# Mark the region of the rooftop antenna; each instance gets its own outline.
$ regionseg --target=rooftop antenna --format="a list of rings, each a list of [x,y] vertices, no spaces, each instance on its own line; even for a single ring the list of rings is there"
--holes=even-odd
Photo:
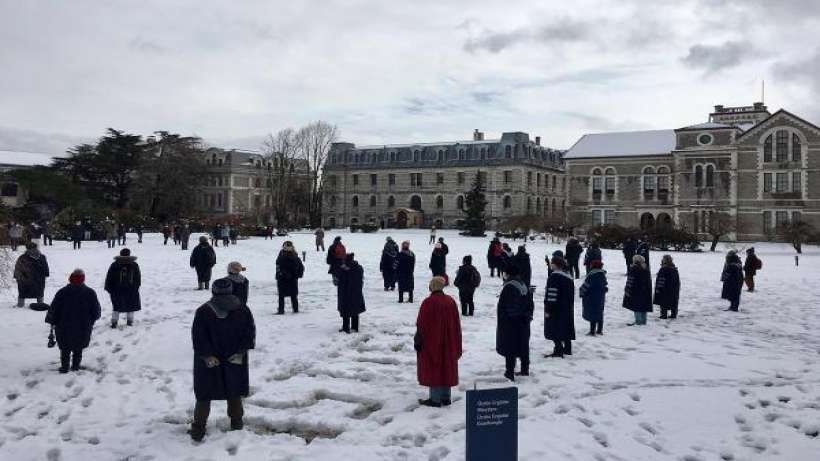
[[[765,104],[765,80],[762,80],[761,83],[761,102]]]

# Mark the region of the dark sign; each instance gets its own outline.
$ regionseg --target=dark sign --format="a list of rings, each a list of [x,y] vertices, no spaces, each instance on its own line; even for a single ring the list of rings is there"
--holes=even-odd
[[[466,432],[466,461],[517,461],[518,435],[518,387],[512,387],[508,388],[477,390],[468,390],[466,404],[467,417]]]

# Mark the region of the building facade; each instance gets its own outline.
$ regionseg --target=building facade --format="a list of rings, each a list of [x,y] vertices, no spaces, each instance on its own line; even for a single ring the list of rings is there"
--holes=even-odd
[[[566,194],[567,189],[562,152],[541,146],[540,137],[531,140],[526,132],[504,132],[500,139],[484,140],[484,134],[475,129],[472,140],[451,142],[368,146],[357,146],[351,143],[334,143],[324,169],[323,204],[323,225],[327,227],[343,227],[360,224],[373,223],[382,227],[423,227],[456,228],[461,226],[465,217],[465,195],[470,190],[477,173],[482,175],[487,200],[486,217],[490,227],[511,216],[533,215],[562,221],[567,207]]]
[[[50,166],[54,157],[49,154],[0,150],[0,202],[4,206],[15,208],[24,206],[28,201],[29,194],[27,190],[21,185],[16,182],[8,173],[13,170],[27,169],[39,166]]]
[[[590,134],[584,135],[565,155],[569,185],[570,221],[585,227],[611,223],[629,227],[680,226],[704,235],[717,216],[728,216],[736,232],[731,236],[741,240],[762,240],[771,237],[779,224],[800,220],[820,228],[820,128],[783,109],[771,114],[761,102],[751,106],[737,107],[716,106],[707,122],[669,130]]]

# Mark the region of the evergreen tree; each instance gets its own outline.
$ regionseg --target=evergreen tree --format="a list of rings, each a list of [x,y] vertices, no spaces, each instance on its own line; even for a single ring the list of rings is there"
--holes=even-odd
[[[472,183],[471,189],[467,194],[465,198],[465,212],[467,215],[464,226],[465,234],[471,236],[484,236],[486,227],[485,218],[485,210],[487,205],[487,201],[484,193],[485,187],[482,174],[479,170],[475,176]]]

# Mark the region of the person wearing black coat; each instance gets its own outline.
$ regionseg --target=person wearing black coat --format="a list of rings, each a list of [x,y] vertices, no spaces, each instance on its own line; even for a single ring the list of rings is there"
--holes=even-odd
[[[632,259],[634,255],[635,255],[637,251],[637,247],[636,243],[633,238],[629,237],[623,244],[623,248],[622,250],[625,260],[627,271],[632,263]]]
[[[79,220],[71,229],[71,236],[73,244],[73,249],[76,250],[80,249],[83,240],[84,234],[84,228]]]
[[[163,235],[163,245],[167,245],[167,242],[172,233],[171,229],[168,225],[164,225],[161,231]]]
[[[653,311],[652,298],[652,288],[651,275],[642,255],[634,255],[633,262],[629,269],[625,286],[622,306],[634,312],[635,319],[634,323],[627,324],[630,326],[637,325],[646,325],[647,313]]]
[[[17,259],[14,270],[13,277],[17,281],[18,289],[18,307],[24,307],[25,303],[25,299],[32,298],[36,299],[39,304],[43,302],[46,278],[49,277],[49,267],[46,256],[40,252],[36,243],[30,242],[26,244],[26,251]]]
[[[402,249],[397,256],[397,260],[396,273],[398,285],[398,293],[399,297],[398,302],[402,303],[404,300],[403,296],[405,292],[408,293],[408,302],[413,303],[414,279],[415,255],[410,249],[410,242],[405,240],[402,244]]]
[[[730,300],[730,307],[726,310],[735,312],[739,311],[739,305],[743,284],[743,272],[741,260],[733,249],[727,255],[725,264],[721,275],[721,279],[723,286],[721,295],[722,299]]]
[[[602,261],[602,253],[599,246],[597,242],[592,242],[589,247],[584,254],[584,261],[585,271],[587,274],[591,270],[590,266],[593,261]]]
[[[348,253],[344,262],[339,269],[339,280],[337,288],[338,298],[338,310],[342,319],[342,327],[339,331],[349,334],[351,331],[355,332],[359,332],[359,316],[366,310],[363,292],[363,268],[354,258],[354,253]]]
[[[762,261],[756,256],[754,247],[751,247],[746,250],[746,259],[743,266],[743,270],[745,275],[744,280],[747,287],[747,291],[754,292],[755,288],[755,283],[754,278],[758,270],[762,269]]]
[[[49,308],[45,321],[53,326],[60,353],[61,365],[59,369],[59,373],[68,373],[70,361],[72,371],[78,371],[81,365],[83,349],[89,346],[93,325],[101,317],[101,308],[96,294],[94,290],[85,285],[85,273],[80,269],[75,269],[69,277],[69,284],[59,290],[56,294]]]
[[[445,277],[445,281],[447,279],[446,274],[446,257],[443,249],[440,243],[436,243],[430,259],[429,267],[432,273],[432,277],[440,276]]]
[[[567,243],[565,249],[565,256],[568,266],[569,274],[577,280],[580,276],[580,272],[579,265],[580,257],[583,252],[583,248],[578,240],[574,238],[570,238]]]
[[[232,294],[239,299],[243,306],[248,307],[249,289],[249,280],[244,276],[241,273],[247,269],[238,261],[234,261],[229,264],[227,270],[228,274],[226,278],[232,282],[233,286]]]
[[[575,340],[574,313],[574,304],[575,288],[573,278],[568,272],[568,264],[563,258],[553,257],[551,263],[553,271],[548,277],[544,302],[544,335],[547,340],[552,340],[554,344],[553,352],[546,357],[562,358],[566,355],[572,355],[571,341]]]
[[[119,245],[125,245],[126,241],[127,233],[127,229],[125,225],[126,224],[120,223],[117,228],[117,232],[118,242]]]
[[[495,277],[495,272],[497,269],[500,277],[501,269],[501,255],[503,252],[503,247],[499,239],[496,237],[491,240],[488,249],[487,254],[487,258],[488,266],[490,270],[490,277]]]
[[[255,348],[256,329],[252,312],[233,294],[233,283],[225,278],[214,281],[211,290],[213,295],[211,299],[196,310],[191,331],[193,350],[193,384],[196,401],[190,434],[193,441],[201,441],[205,434],[207,421],[210,413],[211,400],[227,400],[227,412],[230,419],[230,430],[239,430],[243,429],[243,411],[242,398],[249,395],[249,368],[248,351]]]
[[[340,235],[334,238],[333,243],[328,247],[326,261],[329,267],[328,272],[333,278],[334,284],[338,283],[337,273],[339,268],[344,262],[347,253],[346,249],[341,240]]]
[[[661,267],[656,276],[654,296],[654,304],[660,306],[661,312],[660,318],[664,319],[668,318],[667,313],[671,311],[671,319],[677,318],[678,310],[680,286],[680,280],[678,270],[674,264],[672,257],[668,254],[663,256],[661,263]]]
[[[651,269],[650,260],[650,246],[648,241],[648,237],[645,236],[637,245],[636,254],[642,256],[648,271]]]
[[[528,287],[531,285],[531,277],[532,271],[531,267],[530,256],[526,251],[526,247],[522,245],[519,246],[516,254],[513,258],[512,265],[516,266],[518,270],[520,280]]]
[[[53,238],[51,232],[50,225],[51,224],[47,221],[43,223],[41,229],[43,242],[43,246],[53,246]]]
[[[120,250],[120,255],[115,257],[113,262],[110,266],[106,276],[104,290],[110,294],[113,311],[111,323],[111,328],[117,328],[120,312],[126,313],[127,326],[133,326],[134,312],[141,310],[141,302],[139,290],[141,283],[141,272],[135,256],[131,256],[131,251],[127,248]]]
[[[185,223],[185,225],[181,227],[179,233],[179,237],[181,245],[181,249],[187,252],[189,243],[191,231],[189,225]]]
[[[276,261],[276,275],[278,295],[278,306],[277,315],[284,315],[285,298],[290,296],[293,313],[298,313],[299,304],[298,299],[298,280],[304,276],[304,266],[297,253],[291,241],[285,241]]]
[[[208,242],[208,238],[202,235],[199,239],[199,243],[192,251],[190,259],[190,267],[195,268],[197,274],[198,284],[198,290],[208,289],[211,276],[212,269],[216,262],[216,257],[214,249]]]
[[[521,364],[521,370],[519,374],[525,376],[529,376],[529,353],[530,325],[533,318],[534,305],[529,286],[520,279],[518,266],[512,265],[505,274],[505,282],[502,288],[497,307],[496,352],[505,357],[505,371],[504,376],[511,381],[514,381],[516,361],[520,358]]]
[[[381,255],[380,266],[380,271],[382,274],[384,285],[384,291],[390,291],[395,290],[396,284],[396,269],[399,250],[398,246],[392,238],[388,236]]]
[[[582,317],[590,323],[590,329],[587,336],[602,335],[603,320],[606,294],[608,291],[608,283],[602,261],[598,260],[594,260],[589,265],[590,269],[587,273],[584,281],[579,289],[579,295],[582,299]]]
[[[463,257],[462,265],[458,270],[453,284],[458,289],[462,315],[465,316],[473,316],[475,306],[473,298],[476,288],[480,285],[481,279],[480,273],[472,264],[472,258],[470,254]]]

